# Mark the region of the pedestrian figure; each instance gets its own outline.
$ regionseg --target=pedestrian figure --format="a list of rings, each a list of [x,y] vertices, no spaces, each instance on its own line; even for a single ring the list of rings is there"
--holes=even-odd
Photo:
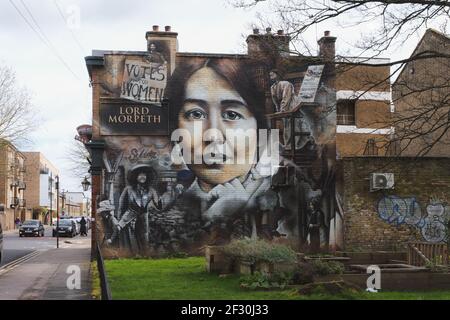
[[[83,236],[87,236],[87,226],[86,228],[87,223],[84,217],[83,216],[80,222],[80,235]]]

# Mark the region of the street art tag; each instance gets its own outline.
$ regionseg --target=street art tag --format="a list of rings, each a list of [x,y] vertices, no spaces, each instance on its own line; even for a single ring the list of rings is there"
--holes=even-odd
[[[162,101],[167,82],[167,64],[151,62],[145,62],[127,59],[125,62],[121,92],[121,98],[129,99],[135,101],[153,103],[159,103]]]
[[[422,226],[423,222],[422,215],[420,207],[415,198],[402,198],[395,196],[386,196],[379,201],[378,206],[379,217],[390,224],[398,225],[405,224],[413,226]]]
[[[422,214],[421,206],[414,197],[385,196],[379,201],[377,209],[380,218],[391,225],[398,226],[403,224],[418,229],[425,241],[433,243],[438,243],[446,240],[447,236],[447,230],[446,225],[449,219],[449,215],[446,213],[448,206],[439,200],[434,201],[426,206],[426,214]]]

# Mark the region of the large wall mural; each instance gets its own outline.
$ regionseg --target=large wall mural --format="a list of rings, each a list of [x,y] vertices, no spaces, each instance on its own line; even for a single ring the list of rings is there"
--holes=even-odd
[[[446,241],[448,236],[448,225],[450,221],[450,207],[447,203],[436,198],[431,199],[423,212],[419,202],[413,197],[399,197],[395,195],[383,197],[378,203],[377,210],[381,219],[390,224],[395,226],[406,225],[419,230],[424,240],[428,242],[437,243]]]
[[[178,57],[174,73],[170,74],[168,54],[158,53],[154,44],[149,50],[150,55],[119,57],[105,56],[105,67],[117,70],[114,77],[105,76],[104,81],[113,93],[100,97],[100,132],[107,146],[104,156],[105,173],[102,194],[98,202],[97,214],[100,221],[100,242],[103,248],[116,255],[152,255],[181,251],[195,254],[206,245],[222,245],[234,238],[246,237],[282,241],[295,245],[327,245],[335,214],[335,165],[335,114],[332,107],[335,102],[335,92],[328,87],[328,74],[323,65],[299,64],[294,71],[283,70],[283,63],[270,66],[259,61],[240,57]]]

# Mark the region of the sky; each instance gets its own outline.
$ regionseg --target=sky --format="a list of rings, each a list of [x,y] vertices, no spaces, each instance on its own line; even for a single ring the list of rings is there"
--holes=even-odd
[[[1,0],[0,5],[0,64],[8,66],[15,70],[19,83],[31,91],[39,119],[36,129],[32,135],[32,145],[26,147],[24,151],[40,151],[60,170],[61,188],[71,191],[81,191],[81,181],[71,173],[67,151],[74,142],[76,127],[82,124],[91,124],[91,90],[84,57],[90,55],[93,49],[116,50],[146,50],[145,32],[151,30],[153,25],[172,26],[172,31],[178,32],[179,52],[242,53],[245,34],[252,33],[252,24],[257,21],[256,11],[270,12],[270,8],[261,7],[257,9],[247,10],[234,8],[227,0],[166,0],[162,1],[144,0]],[[337,49],[344,52],[360,33],[340,29],[335,25],[325,25],[309,31],[305,38],[313,44],[326,29],[332,30],[332,35],[338,36]],[[402,47],[402,50],[394,52],[391,58],[408,57],[422,35],[418,34]],[[25,22],[21,14],[27,19],[36,32]]]

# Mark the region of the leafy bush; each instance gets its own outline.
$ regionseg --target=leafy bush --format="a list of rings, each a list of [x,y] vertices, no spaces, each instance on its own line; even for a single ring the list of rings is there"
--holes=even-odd
[[[339,262],[335,261],[325,261],[318,259],[319,260],[314,260],[310,261],[311,266],[314,274],[321,275],[337,274],[341,274],[343,273],[345,269],[343,264]]]
[[[297,260],[296,252],[284,245],[271,243],[261,240],[241,239],[231,241],[230,243],[222,248],[223,253],[229,257],[238,259],[252,263],[261,262],[278,263],[282,262],[287,263],[295,263]]]
[[[268,274],[256,272],[252,275],[248,275],[240,278],[240,286],[243,288],[254,289],[252,290],[259,289],[267,289],[276,288],[283,289],[291,282],[292,278],[292,274],[286,273],[278,273]]]
[[[180,259],[184,259],[189,258],[189,254],[185,252],[181,251],[179,251],[169,254],[169,258]]]
[[[311,265],[307,263],[303,263],[299,264],[297,269],[295,270],[293,275],[292,282],[295,284],[302,285],[306,284],[311,283],[314,281],[314,271]]]

